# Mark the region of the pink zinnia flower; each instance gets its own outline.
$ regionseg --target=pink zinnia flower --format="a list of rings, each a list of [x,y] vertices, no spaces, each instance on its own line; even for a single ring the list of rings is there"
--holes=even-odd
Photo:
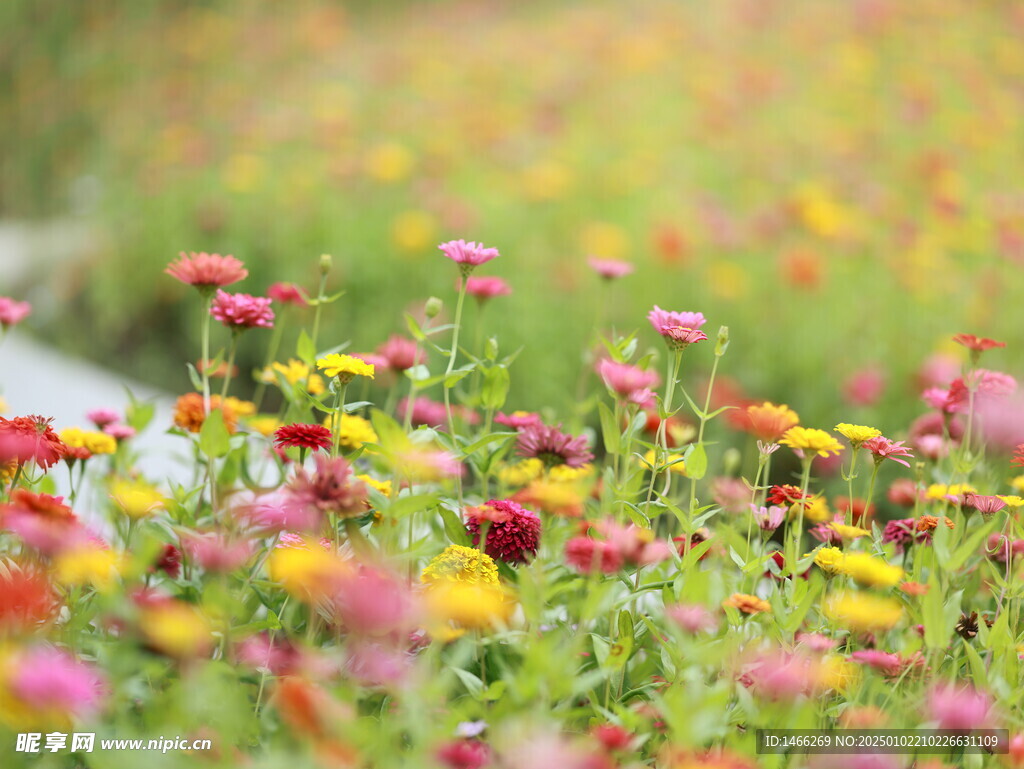
[[[347,633],[369,637],[394,636],[396,640],[405,636],[418,622],[413,596],[409,589],[407,580],[385,568],[363,564],[358,566],[338,580],[337,588],[333,592],[331,601],[338,620]]]
[[[992,515],[1006,507],[1006,502],[1001,498],[997,496],[993,496],[979,495],[968,491],[964,496],[963,505],[977,510],[986,516]]]
[[[609,574],[617,572],[624,564],[624,559],[620,551],[609,542],[593,539],[587,536],[579,536],[567,540],[565,548],[565,557],[567,565],[584,574],[590,573],[595,571]]]
[[[904,664],[899,655],[894,653],[888,653],[875,649],[854,651],[850,656],[851,660],[878,670],[887,676],[898,676]]]
[[[481,769],[490,762],[491,752],[489,748],[485,743],[471,739],[460,739],[448,742],[440,746],[435,753],[437,761],[450,769]]]
[[[503,279],[499,277],[469,277],[466,286],[467,293],[482,302],[498,296],[510,295],[512,292],[510,285]]]
[[[510,414],[505,414],[499,411],[494,418],[494,423],[517,429],[522,429],[534,425],[541,424],[541,417],[537,414],[533,412],[525,412],[517,411]],[[1024,464],[1024,458],[1020,461]]]
[[[101,706],[106,688],[105,682],[97,671],[92,667],[77,661],[67,653],[51,648],[42,647],[29,650],[21,655],[16,664],[11,666],[12,674],[8,684],[15,697],[36,710],[61,713],[69,716],[86,717],[98,711]]]
[[[272,299],[263,297],[255,297],[248,294],[240,293],[230,294],[218,288],[211,310],[211,315],[226,327],[238,331],[255,327],[272,328],[275,316],[271,307]]]
[[[414,426],[424,425],[436,428],[443,428],[447,422],[447,414],[444,404],[419,394],[413,403],[411,421]],[[452,409],[454,416],[469,425],[475,425],[479,423],[480,419],[479,415],[467,407],[455,405]],[[404,419],[408,408],[408,398],[403,398],[398,403],[396,411],[400,419]]]
[[[620,363],[607,359],[600,359],[596,366],[596,371],[609,389],[624,397],[628,397],[636,392],[640,392],[657,385],[659,378],[656,372],[647,371],[626,363]]]
[[[876,462],[880,462],[886,459],[890,459],[907,467],[911,465],[901,457],[913,458],[913,455],[909,447],[904,446],[904,441],[893,441],[883,436],[878,436],[862,442],[862,447],[866,449],[874,455]]]
[[[978,691],[969,686],[960,688],[948,684],[935,686],[928,695],[928,708],[930,720],[937,721],[938,729],[950,729],[967,730],[986,727],[991,701],[987,694]]]
[[[537,552],[541,530],[541,521],[537,514],[509,500],[490,500],[482,506],[470,511],[467,516],[466,526],[473,539],[474,546],[479,544],[481,527],[487,527],[485,552],[492,557],[510,564],[520,564],[528,562]]]
[[[275,282],[268,287],[267,291],[267,295],[273,300],[283,305],[306,306],[308,303],[305,295],[301,288],[294,283],[284,282]]]
[[[404,650],[360,639],[352,639],[346,645],[348,654],[346,665],[346,674],[364,686],[372,686],[393,687],[401,684],[411,671],[414,658]]]
[[[389,368],[399,372],[405,371],[417,365],[425,362],[426,358],[425,352],[421,350],[416,342],[399,335],[391,335],[387,341],[378,346],[376,352],[387,362],[382,368]]]
[[[838,645],[838,641],[834,639],[819,633],[797,633],[796,638],[797,643],[815,652],[827,652],[834,648]]]
[[[87,412],[87,418],[94,423],[97,428],[101,430],[109,424],[115,423],[120,420],[120,415],[118,411],[108,408],[97,408]]]
[[[1017,387],[1016,381],[1010,374],[982,369],[976,369],[968,375],[968,382],[961,378],[955,379],[950,386],[946,399],[945,410],[957,413],[966,413],[971,403],[969,388],[974,388],[973,405],[977,408],[988,402],[1004,399],[1013,394]]]
[[[6,329],[19,323],[31,313],[31,304],[27,302],[20,302],[8,297],[0,296],[0,327]]]
[[[190,532],[181,538],[183,548],[192,560],[196,562],[207,572],[228,573],[240,568],[252,554],[252,548],[247,542],[229,539],[222,534]]]
[[[456,241],[450,241],[439,245],[439,249],[449,258],[459,264],[463,277],[467,277],[473,269],[499,256],[497,248],[485,248],[482,243],[468,242],[461,239]]]
[[[760,507],[750,504],[750,509],[758,525],[761,530],[770,532],[775,530],[784,522],[786,515],[786,509],[778,506]]]
[[[792,700],[803,694],[809,694],[818,682],[817,669],[814,658],[809,655],[800,652],[789,654],[778,651],[772,651],[758,656],[752,667],[746,673],[755,691],[761,696],[773,701],[784,700]]]
[[[232,284],[247,277],[248,273],[241,261],[231,256],[222,256],[218,254],[198,253],[192,252],[188,254],[181,252],[178,260],[168,265],[164,272],[184,283],[207,290]]]
[[[274,444],[280,448],[294,447],[316,451],[321,449],[326,451],[332,449],[332,436],[331,431],[322,425],[299,423],[294,423],[278,428],[274,434]]]
[[[711,491],[713,500],[727,512],[733,514],[740,514],[747,511],[751,494],[751,490],[741,479],[723,476],[718,476],[711,481]]]
[[[571,467],[579,467],[591,461],[595,457],[588,449],[586,438],[582,436],[574,437],[560,431],[561,425],[552,427],[540,424],[524,427],[518,434],[518,453],[522,456],[539,458],[549,467],[564,463]]]
[[[285,488],[289,504],[295,505],[299,510],[305,510],[311,513],[335,513],[341,516],[348,516],[365,513],[367,490],[364,484],[353,476],[351,465],[342,457],[332,459],[318,452],[315,456],[316,470],[310,475],[305,468],[298,468],[295,476]]]
[[[126,424],[116,423],[105,425],[102,429],[103,432],[113,437],[118,441],[125,440],[136,436],[136,429]]]
[[[632,263],[624,261],[611,259],[602,259],[595,257],[589,257],[587,261],[589,266],[603,278],[609,280],[617,279],[632,273],[636,269]]]
[[[918,500],[924,497],[923,492],[919,489],[914,481],[908,478],[900,478],[893,482],[886,495],[890,502],[905,508],[910,508],[914,507]]]
[[[655,331],[664,337],[668,329],[681,327],[694,330],[700,329],[707,321],[701,312],[685,312],[666,311],[655,305],[647,317]]]
[[[682,629],[688,633],[696,635],[703,632],[712,633],[718,629],[718,617],[701,604],[678,604],[666,608],[666,616]]]
[[[670,347],[675,350],[680,350],[684,349],[691,344],[707,340],[708,336],[698,329],[680,326],[667,328],[662,335]]]
[[[0,416],[0,465],[12,461],[22,464],[32,461],[41,468],[46,469],[55,464],[67,453],[68,448],[51,427],[52,419],[34,415],[23,417],[15,417],[12,421]]]
[[[875,404],[883,393],[885,385],[885,376],[878,368],[869,368],[855,373],[848,378],[843,386],[843,393],[850,404],[857,406],[870,406]]]
[[[312,531],[317,523],[317,515],[304,508],[292,504],[289,496],[280,490],[269,494],[253,496],[243,500],[234,500],[232,508],[233,515],[253,529],[257,534],[273,534],[288,531]]]

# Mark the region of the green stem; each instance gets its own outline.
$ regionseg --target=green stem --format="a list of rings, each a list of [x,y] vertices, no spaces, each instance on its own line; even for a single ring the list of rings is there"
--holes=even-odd
[[[326,299],[325,291],[327,278],[327,274],[322,271],[318,290],[316,308],[315,307],[311,339],[313,343],[314,349],[316,348],[324,299]]]
[[[225,374],[220,396],[222,403],[226,399],[232,375],[238,344],[238,340],[240,335],[240,331],[233,331],[231,341]]]
[[[210,390],[208,369],[209,360],[211,312],[213,300],[213,294],[206,297],[202,319],[200,375],[202,383],[203,393],[204,416],[208,416],[210,412]]]
[[[335,394],[334,411],[332,423],[333,432],[331,457],[334,458],[338,455],[340,444],[340,433],[342,417],[345,401],[345,394],[348,384],[338,380],[338,383]]]
[[[266,370],[275,362],[282,338],[283,334],[283,323],[282,321],[284,314],[283,310],[279,315],[273,329],[268,351],[262,370]],[[254,396],[255,411],[259,412],[265,393],[268,384],[262,379],[262,372]]]
[[[702,446],[704,433],[707,421],[707,416],[709,408],[718,366],[721,356],[716,354],[709,379],[705,401],[702,413],[700,419],[697,441],[697,446]],[[697,478],[690,477],[690,481],[689,500],[687,508],[688,521],[692,524],[693,517],[696,499],[696,488]]]
[[[445,372],[444,391],[444,397],[449,433],[454,441],[455,435],[453,413],[451,408],[450,399],[451,388],[447,381],[454,369],[458,351],[458,342],[461,326],[461,320],[468,281],[468,275],[461,280],[455,314],[452,341],[448,364]]]
[[[848,486],[848,503],[845,518],[845,524],[849,526],[853,524],[853,502],[854,498],[853,489],[853,479],[856,477],[855,470],[859,453],[859,446],[852,446],[852,455],[850,468],[847,476]]]
[[[865,516],[870,509],[873,498],[874,490],[877,476],[881,463],[876,461],[874,466],[869,484],[868,492],[865,504]],[[851,496],[850,516],[848,516],[848,524],[849,522],[849,517],[852,516],[852,498]]]
[[[681,350],[673,350],[672,355],[668,360],[666,386],[666,392],[655,442],[656,448],[654,460],[654,465],[651,469],[645,504],[645,512],[650,519],[650,510],[657,474],[657,468],[665,463],[668,454],[667,443],[667,422],[671,415],[671,406],[674,388],[678,377],[682,354]],[[667,472],[671,474],[670,468]]]

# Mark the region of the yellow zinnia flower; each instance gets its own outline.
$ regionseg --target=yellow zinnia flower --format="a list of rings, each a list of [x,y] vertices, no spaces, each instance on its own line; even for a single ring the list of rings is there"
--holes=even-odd
[[[474,548],[458,545],[450,545],[440,554],[430,561],[421,574],[421,582],[428,583],[440,581],[460,582],[472,584],[482,583],[498,585],[498,573],[496,564],[490,556]]]
[[[845,591],[831,595],[826,601],[823,608],[825,615],[839,624],[854,631],[865,632],[873,632],[889,630],[899,622],[903,615],[902,605],[894,600],[857,592]]]
[[[373,380],[375,371],[374,365],[370,364],[355,356],[333,353],[317,360],[317,368],[325,373],[329,377],[336,377],[343,383],[348,383],[356,376],[365,376]]]
[[[431,630],[431,636],[450,637],[449,623],[455,624],[456,628],[485,630],[501,624],[507,624],[511,616],[515,603],[510,594],[500,586],[487,583],[473,583],[438,581],[431,583],[423,595],[428,618],[434,622],[428,623],[428,630],[435,623],[441,626],[439,634]]]
[[[349,414],[342,414],[338,435],[339,445],[349,450],[359,449],[364,443],[377,443],[379,438],[369,421],[357,415]],[[322,424],[329,429],[334,429],[334,415],[328,415]]]
[[[571,467],[567,465],[557,465],[551,468],[548,472],[548,479],[553,482],[560,483],[570,483],[583,480],[594,474],[594,467],[592,463],[586,463],[578,467]]]
[[[818,679],[821,686],[843,692],[858,681],[861,673],[860,669],[857,664],[849,661],[837,655],[829,655],[824,658],[818,671]]]
[[[1024,494],[1024,474],[1022,474],[1013,478],[1010,482],[1011,487],[1016,491],[1020,493]]]
[[[671,462],[674,463],[667,467],[667,471],[686,477],[686,472],[685,461],[683,461],[683,454],[668,454],[661,465],[667,465]],[[656,468],[656,456],[654,451],[652,449],[645,454],[644,459],[648,469]]]
[[[1007,507],[1014,508],[1019,508],[1024,506],[1024,498],[1014,495],[999,495],[999,498],[1003,500],[1006,503]]]
[[[824,430],[795,426],[788,429],[779,441],[779,443],[798,450],[813,452],[822,457],[827,457],[831,454],[839,454],[844,448],[838,441]]]
[[[926,499],[933,500],[942,500],[947,496],[961,496],[969,492],[974,494],[977,490],[972,486],[968,484],[954,484],[950,485],[940,484],[931,484],[926,491]]]
[[[180,601],[172,601],[140,609],[140,628],[150,646],[167,655],[180,658],[204,656],[213,645],[214,640],[209,620],[193,605]]]
[[[831,546],[827,546],[819,549],[815,555],[814,562],[824,571],[829,574],[833,574],[842,573],[845,554],[839,548]]]
[[[66,585],[90,585],[100,592],[106,592],[113,587],[123,567],[123,558],[113,551],[89,544],[72,548],[55,556],[53,563],[54,576],[57,582]]]
[[[541,477],[544,470],[543,462],[539,458],[531,457],[502,468],[499,472],[499,479],[504,485],[513,487],[524,486]]]
[[[268,570],[271,581],[281,583],[284,589],[294,597],[305,602],[313,602],[327,594],[336,577],[346,573],[349,568],[340,559],[325,549],[317,542],[311,542],[298,546],[275,546],[268,560]]]
[[[834,531],[840,535],[845,540],[852,540],[864,536],[868,536],[872,533],[865,529],[859,527],[846,525],[840,523],[834,522],[828,525]]]
[[[141,480],[114,479],[110,484],[109,491],[111,499],[131,518],[140,518],[148,516],[165,507],[165,498],[155,487]]]
[[[274,415],[260,415],[249,418],[246,422],[247,427],[265,437],[272,435],[283,424]]]
[[[875,428],[871,427],[846,423],[840,423],[835,426],[834,430],[842,435],[849,440],[853,448],[859,448],[866,441],[881,435],[881,431]]]
[[[113,437],[105,433],[97,431],[86,431],[76,427],[71,427],[60,431],[59,436],[64,443],[73,448],[84,448],[92,454],[111,454],[117,451],[117,442]]]
[[[390,480],[382,481],[378,480],[366,474],[359,474],[356,477],[370,487],[374,489],[386,497],[390,497],[392,492],[392,485]]]
[[[260,381],[270,384],[277,383],[276,373],[280,373],[289,384],[294,385],[300,382],[305,382],[307,390],[314,395],[324,392],[325,387],[323,380],[318,374],[310,373],[310,367],[296,359],[289,359],[288,363],[275,362],[261,372]]]
[[[869,587],[892,587],[899,583],[903,576],[903,570],[867,553],[851,553],[845,556],[842,565],[842,571],[862,586]]]

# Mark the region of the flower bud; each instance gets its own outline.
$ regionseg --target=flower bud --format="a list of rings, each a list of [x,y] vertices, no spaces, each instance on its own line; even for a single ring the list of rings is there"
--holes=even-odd
[[[425,307],[425,314],[428,319],[433,319],[439,315],[443,307],[443,302],[440,298],[431,296],[427,301]]]
[[[498,354],[498,342],[497,337],[492,336],[487,339],[485,346],[485,356],[488,361],[495,361]]]
[[[332,267],[332,256],[328,254],[322,254],[320,257],[319,267],[321,275],[327,275],[330,271]]]
[[[725,353],[729,343],[729,330],[728,326],[720,326],[718,333],[715,351],[716,357],[721,357]]]

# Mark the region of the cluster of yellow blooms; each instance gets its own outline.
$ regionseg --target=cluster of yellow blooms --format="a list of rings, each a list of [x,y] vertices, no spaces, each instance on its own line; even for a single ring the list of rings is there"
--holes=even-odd
[[[71,427],[60,431],[59,436],[66,445],[73,448],[84,448],[92,454],[114,454],[117,449],[117,442],[112,436],[100,431],[86,431],[76,427]]]
[[[828,574],[837,574],[849,576],[860,585],[866,587],[893,587],[903,578],[903,570],[888,563],[883,559],[862,552],[844,553],[839,547],[822,547],[815,555],[815,563]]]

